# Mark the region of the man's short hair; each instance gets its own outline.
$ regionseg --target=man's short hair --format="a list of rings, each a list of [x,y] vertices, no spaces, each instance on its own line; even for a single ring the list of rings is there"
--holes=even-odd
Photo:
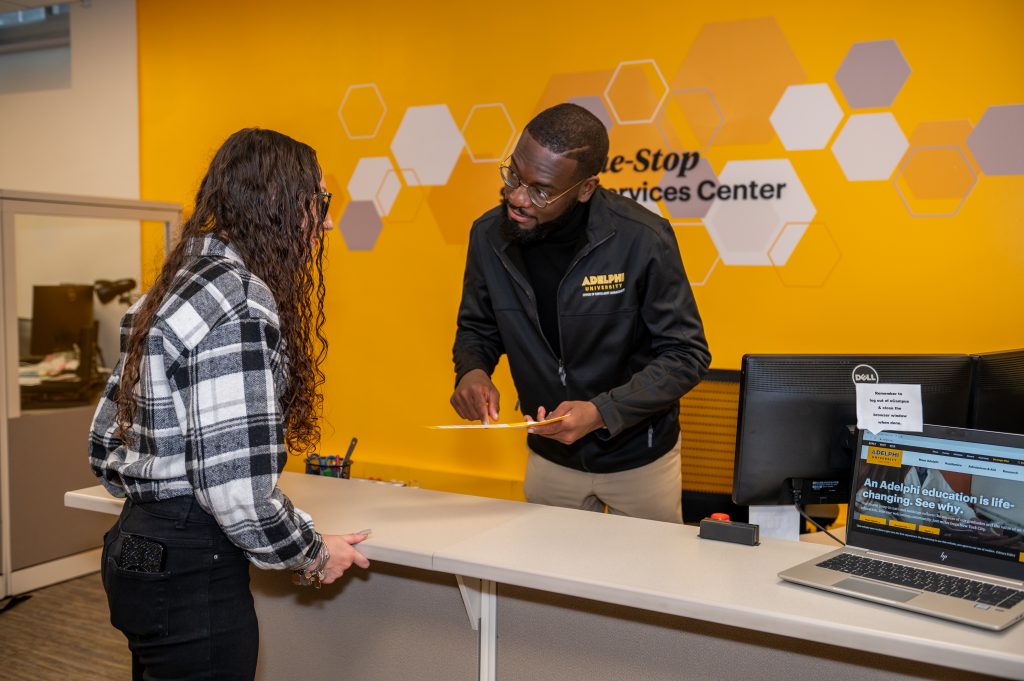
[[[562,103],[544,110],[528,123],[525,130],[536,141],[551,152],[578,161],[579,177],[587,177],[601,173],[606,162],[609,146],[608,133],[603,123],[593,114],[583,107],[570,103]]]

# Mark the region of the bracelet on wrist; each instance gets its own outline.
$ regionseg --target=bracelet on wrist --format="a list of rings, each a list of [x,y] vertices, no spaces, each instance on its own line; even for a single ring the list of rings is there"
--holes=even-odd
[[[307,570],[306,576],[314,588],[320,589],[325,575],[325,569],[330,557],[329,550],[326,541],[322,541],[321,548],[316,561],[316,565]]]
[[[314,531],[314,545],[318,539],[320,542],[320,547],[318,547],[317,551],[307,558],[301,566],[295,569],[296,572],[307,572],[311,567],[316,565],[319,559],[320,553],[320,549],[325,543],[322,535],[318,532]]]

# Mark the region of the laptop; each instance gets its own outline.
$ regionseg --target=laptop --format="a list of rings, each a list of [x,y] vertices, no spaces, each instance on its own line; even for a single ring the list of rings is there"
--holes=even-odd
[[[859,431],[847,525],[846,547],[780,572],[780,579],[987,629],[1001,631],[1024,617],[1024,435],[925,425],[921,433]]]

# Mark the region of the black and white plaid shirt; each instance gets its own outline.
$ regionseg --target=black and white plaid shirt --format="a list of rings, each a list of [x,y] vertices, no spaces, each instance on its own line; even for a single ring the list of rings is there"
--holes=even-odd
[[[127,446],[115,436],[116,397],[136,303],[125,316],[121,328],[122,353],[98,405],[90,433],[89,456],[93,471],[111,494],[143,503],[193,494],[201,507],[214,516],[230,540],[244,550],[254,566],[272,569],[297,569],[307,566],[320,550],[321,540],[309,515],[296,508],[276,485],[288,457],[284,439],[284,420],[279,398],[285,366],[276,305],[269,288],[249,271],[236,251],[223,241],[210,235],[203,237],[200,256],[180,272],[156,314],[142,357],[132,446]]]

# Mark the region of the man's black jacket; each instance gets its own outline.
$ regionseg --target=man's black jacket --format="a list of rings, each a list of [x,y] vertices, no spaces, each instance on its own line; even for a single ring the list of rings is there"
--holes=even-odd
[[[669,223],[632,201],[599,187],[592,197],[585,244],[573,259],[558,289],[558,315],[561,343],[560,353],[553,352],[541,330],[533,291],[527,278],[507,255],[508,243],[500,233],[503,206],[484,213],[472,226],[453,356],[457,380],[472,369],[482,369],[490,376],[503,352],[507,355],[523,413],[535,416],[540,405],[551,411],[565,400],[590,400],[598,408],[607,426],[568,446],[536,435],[528,436],[529,447],[546,459],[571,468],[599,473],[617,472],[647,465],[674,447],[679,434],[679,398],[700,382],[710,364],[710,356],[699,313],[683,268],[676,240]]]

